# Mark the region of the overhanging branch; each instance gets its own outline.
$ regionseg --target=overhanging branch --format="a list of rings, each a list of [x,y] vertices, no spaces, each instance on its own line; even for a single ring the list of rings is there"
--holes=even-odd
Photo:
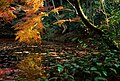
[[[119,50],[117,46],[117,44],[116,46],[114,42],[110,37],[106,36],[105,32],[99,29],[93,24],[88,20],[87,15],[86,17],[82,9],[80,4],[80,0],[72,0],[72,2],[75,6],[76,9],[78,13],[78,16],[80,16],[82,20],[87,27],[94,32],[95,35],[96,33],[102,38],[109,48],[111,50]]]

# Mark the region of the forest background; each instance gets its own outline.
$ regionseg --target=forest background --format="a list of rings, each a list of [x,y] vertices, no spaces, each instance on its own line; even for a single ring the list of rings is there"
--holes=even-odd
[[[57,59],[52,57],[48,58],[46,57],[49,57],[49,51],[47,51],[47,55],[43,56],[42,54],[35,55],[37,54],[27,55],[29,56],[25,58],[27,60],[21,61],[18,65],[17,63],[17,67],[22,69],[21,70],[25,73],[24,77],[22,74],[18,79],[25,78],[29,79],[52,80],[66,80],[71,81],[73,80],[78,81],[79,79],[84,80],[110,80],[115,77],[116,81],[120,79],[119,75],[120,69],[119,70],[120,64],[119,60],[120,38],[120,26],[119,28],[120,22],[120,7],[119,0],[99,0],[101,1],[95,0],[96,1],[90,0],[85,0],[87,1],[79,0],[56,0],[58,1],[50,0],[45,0],[47,1],[41,0],[1,0],[0,3],[0,34],[1,38],[7,37],[8,38],[16,37],[15,40],[19,40],[17,41],[24,43],[28,43],[28,45],[37,45],[41,44],[41,42],[45,40],[45,41],[49,42],[49,41],[61,43],[74,44],[75,49],[81,50],[86,52],[87,51],[88,53],[86,57],[85,55],[83,59],[77,54],[71,50],[72,52],[73,53],[69,52],[71,51],[61,52],[65,54],[61,55],[60,51],[64,49],[62,49],[58,48],[60,53],[57,53],[60,57],[61,58],[56,60],[61,60],[60,63],[54,59]],[[41,53],[41,49],[38,50],[39,46],[33,49],[37,49],[37,53]],[[47,59],[42,61],[42,57],[47,58]],[[29,65],[28,61],[33,62],[31,66],[31,62]],[[38,72],[39,73],[35,74],[37,70]],[[38,61],[37,58],[41,58]],[[33,67],[37,67],[39,69],[37,69]],[[61,62],[64,60],[65,63]],[[29,66],[32,70],[30,71]],[[28,65],[23,63],[27,63],[28,63]],[[69,67],[71,69],[66,69]],[[44,52],[46,52],[45,49]],[[36,51],[33,52],[36,53]],[[48,72],[46,70],[47,68]],[[48,63],[47,65],[45,64]],[[24,68],[27,67],[29,68]]]

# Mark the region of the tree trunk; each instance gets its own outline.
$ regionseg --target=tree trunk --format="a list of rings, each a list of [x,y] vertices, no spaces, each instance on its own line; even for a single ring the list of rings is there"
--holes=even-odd
[[[75,6],[76,9],[78,13],[78,16],[80,16],[82,20],[87,27],[95,33],[93,34],[98,34],[103,40],[107,45],[108,46],[110,50],[118,50],[120,49],[116,46],[118,45],[115,45],[114,41],[109,37],[111,36],[106,36],[105,32],[99,29],[93,24],[91,23],[85,15],[82,9],[79,1],[81,0],[73,0],[72,2]]]

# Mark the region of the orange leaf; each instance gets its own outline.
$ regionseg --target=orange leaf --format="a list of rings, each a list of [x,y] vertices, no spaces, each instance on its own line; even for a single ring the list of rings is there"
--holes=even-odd
[[[16,14],[15,16],[11,10],[7,10],[5,11],[1,10],[0,13],[0,17],[2,17],[5,21],[9,21],[15,18],[16,18]]]
[[[56,22],[52,24],[62,24],[67,21],[65,20],[59,20]]]
[[[51,10],[50,12],[59,13],[57,12],[63,9],[63,6],[60,6],[56,8]]]
[[[78,18],[69,19],[65,20],[59,20],[56,22],[52,24],[60,24],[60,25],[64,23],[65,22],[79,22],[80,20],[79,16]]]

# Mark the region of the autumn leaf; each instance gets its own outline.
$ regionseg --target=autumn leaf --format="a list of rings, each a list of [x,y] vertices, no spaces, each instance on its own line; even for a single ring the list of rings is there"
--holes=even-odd
[[[62,24],[67,21],[69,20],[59,20],[56,22],[52,24]]]
[[[80,20],[80,18],[73,18],[73,19],[61,20],[57,20],[59,21],[52,23],[55,24],[59,24],[60,25],[66,22],[79,22]]]
[[[23,6],[25,12],[28,14],[29,14],[32,13],[30,14],[34,13],[39,10],[40,7],[43,7],[44,3],[44,0],[25,0],[23,1],[25,4],[24,8]]]
[[[51,10],[50,12],[59,13],[57,12],[63,9],[63,6],[60,6],[56,8]]]
[[[73,22],[79,22],[81,20],[80,17],[78,17],[76,18],[71,19],[68,21]]]
[[[15,16],[12,11],[8,9],[8,10],[3,11],[5,10],[0,10],[0,17],[2,17],[5,21],[9,21],[15,18],[16,18],[16,14]]]

